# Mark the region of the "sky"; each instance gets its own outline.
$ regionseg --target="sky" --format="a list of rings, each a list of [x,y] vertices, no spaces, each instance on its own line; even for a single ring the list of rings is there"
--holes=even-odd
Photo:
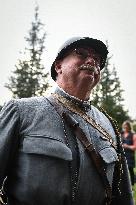
[[[46,49],[43,60],[45,67],[50,71],[50,66],[53,61],[60,46],[69,38],[75,36],[88,36],[102,40],[104,43],[108,39],[109,47],[109,54],[113,56],[111,60],[111,65],[114,64],[121,83],[121,88],[125,91],[123,92],[124,104],[124,108],[128,110],[131,117],[136,119],[136,93],[135,89],[136,79],[136,14],[136,0],[82,0],[39,0],[35,1],[31,0],[0,0],[0,78],[0,105],[11,99],[12,95],[8,89],[4,87],[5,83],[8,83],[8,79],[11,75],[17,61],[21,56],[20,52],[23,51],[26,45],[25,38],[31,26],[31,23],[34,18],[34,10],[36,3],[39,5],[39,16],[41,20],[45,25],[45,30],[47,34],[45,43]]]

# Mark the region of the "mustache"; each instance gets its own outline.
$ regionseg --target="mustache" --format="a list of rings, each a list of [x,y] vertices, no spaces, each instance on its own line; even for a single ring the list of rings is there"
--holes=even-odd
[[[81,70],[88,70],[92,72],[98,73],[98,70],[96,66],[86,65],[82,65],[78,68]]]

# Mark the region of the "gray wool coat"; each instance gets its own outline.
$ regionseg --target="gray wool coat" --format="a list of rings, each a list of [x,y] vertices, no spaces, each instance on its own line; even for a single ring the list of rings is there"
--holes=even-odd
[[[0,185],[1,187],[5,178],[4,189],[8,197],[8,205],[91,205],[102,205],[104,201],[105,190],[101,180],[92,162],[88,156],[81,143],[77,140],[76,141],[72,131],[65,125],[61,118],[46,97],[35,97],[26,99],[12,100],[5,105],[0,114]],[[109,182],[112,186],[113,175],[115,163],[118,159],[116,151],[111,145],[109,141],[104,139],[102,135],[89,124],[76,114],[70,113],[76,119],[90,141],[94,144],[95,148],[102,157],[105,162],[107,175]],[[91,109],[88,110],[88,114],[93,118],[110,133],[113,138],[113,140],[116,144],[116,139],[115,134],[110,122],[105,115],[98,111],[95,107],[91,106]]]

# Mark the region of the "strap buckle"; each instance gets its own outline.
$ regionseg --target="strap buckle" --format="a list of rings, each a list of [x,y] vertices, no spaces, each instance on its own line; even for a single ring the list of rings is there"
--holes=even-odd
[[[94,149],[94,147],[92,143],[89,143],[89,144],[85,146],[85,149],[90,150],[88,151],[93,151]]]

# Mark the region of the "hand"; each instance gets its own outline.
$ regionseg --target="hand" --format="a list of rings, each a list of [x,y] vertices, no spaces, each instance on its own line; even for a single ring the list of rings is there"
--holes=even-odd
[[[129,145],[128,145],[125,143],[122,144],[122,145],[124,149],[129,149]]]

